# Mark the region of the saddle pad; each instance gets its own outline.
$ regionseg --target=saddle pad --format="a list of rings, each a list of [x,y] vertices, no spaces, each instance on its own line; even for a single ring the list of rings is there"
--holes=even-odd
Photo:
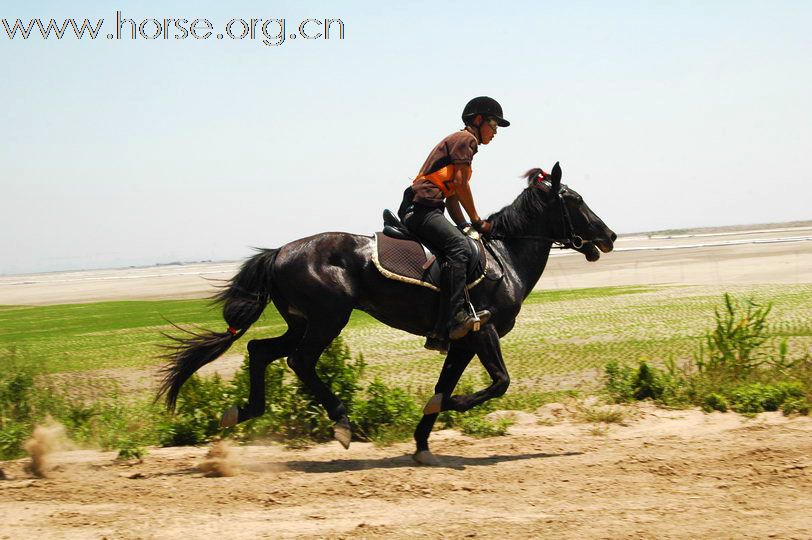
[[[378,231],[375,235],[375,245],[373,249],[373,262],[381,274],[390,279],[425,287],[439,292],[440,265],[438,261],[434,260],[428,269],[424,269],[427,261],[426,252],[421,244],[412,240],[397,239],[385,235]],[[484,278],[486,263],[485,251],[481,241],[477,240],[479,260],[469,263],[467,288],[472,288]]]

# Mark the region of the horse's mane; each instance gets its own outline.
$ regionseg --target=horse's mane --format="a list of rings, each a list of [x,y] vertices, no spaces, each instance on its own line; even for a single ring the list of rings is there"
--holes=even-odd
[[[541,214],[546,210],[547,204],[544,199],[544,195],[547,191],[542,183],[539,187],[532,187],[536,182],[541,171],[538,167],[529,170],[520,177],[527,179],[528,185],[517,197],[513,202],[490,216],[488,218],[497,234],[509,236],[526,233],[530,224],[538,219]]]

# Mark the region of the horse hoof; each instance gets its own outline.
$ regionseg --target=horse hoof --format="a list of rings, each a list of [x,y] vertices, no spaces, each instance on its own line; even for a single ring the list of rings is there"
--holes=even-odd
[[[427,450],[417,452],[412,456],[415,462],[422,465],[429,466],[437,466],[441,465],[440,460]]]
[[[225,411],[222,416],[220,422],[220,428],[227,428],[235,426],[238,422],[239,411],[237,406],[232,406]]]
[[[428,415],[440,413],[442,409],[442,400],[443,396],[440,392],[431,397],[425,406],[423,410],[424,415]]]
[[[348,449],[350,445],[352,435],[349,426],[343,424],[339,422],[334,425],[334,438],[345,448],[343,449]]]

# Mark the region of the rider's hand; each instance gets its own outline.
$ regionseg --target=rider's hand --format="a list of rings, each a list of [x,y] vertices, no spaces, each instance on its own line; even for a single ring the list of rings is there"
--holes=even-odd
[[[489,234],[492,228],[491,223],[485,220],[480,220],[472,224],[475,230],[482,234]]]

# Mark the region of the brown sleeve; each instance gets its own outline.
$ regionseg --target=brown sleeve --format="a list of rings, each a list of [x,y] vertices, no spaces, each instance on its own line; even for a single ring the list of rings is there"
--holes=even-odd
[[[471,163],[474,155],[477,151],[477,140],[469,133],[463,131],[448,139],[448,152],[451,163]]]

